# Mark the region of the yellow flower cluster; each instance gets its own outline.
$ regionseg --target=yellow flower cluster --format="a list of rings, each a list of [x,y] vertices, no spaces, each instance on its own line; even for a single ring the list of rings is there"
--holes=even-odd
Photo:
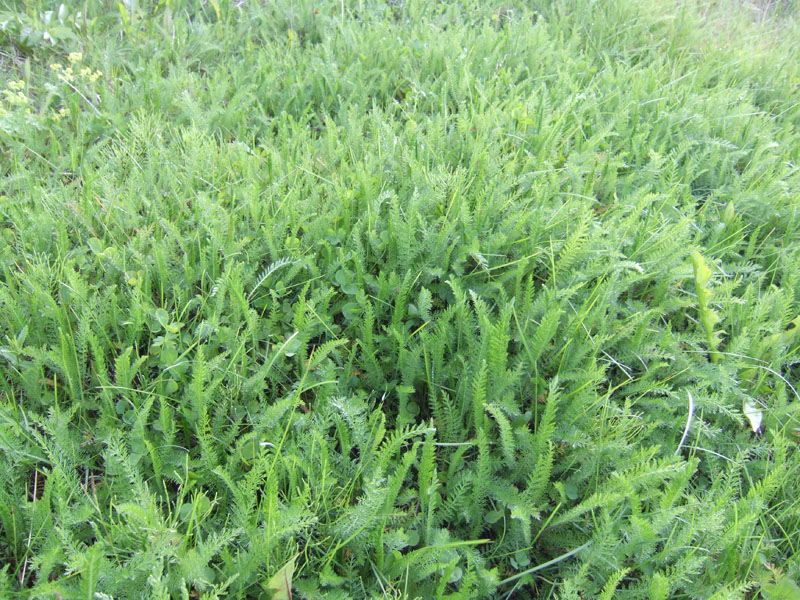
[[[90,68],[86,67],[81,69],[81,75],[86,78],[87,78],[90,83],[94,83],[102,76],[102,72],[98,70],[92,71]]]
[[[73,74],[73,70],[71,66],[69,66],[64,69],[60,71],[57,75],[58,79],[66,83],[72,83],[73,79],[74,79]]]
[[[81,64],[84,55],[79,52],[68,53],[66,66],[61,63],[54,63],[50,64],[51,71],[56,74],[58,80],[70,86],[76,91],[78,85],[88,86],[95,83],[103,76],[102,72]],[[26,95],[26,82],[22,80],[13,80],[7,83],[7,89],[0,90],[0,117],[4,118],[13,113],[23,113],[29,115],[33,113],[31,108],[35,100]],[[57,122],[68,115],[67,108],[49,110],[44,109],[39,113]],[[52,84],[45,84],[48,89],[52,89]]]
[[[4,98],[7,103],[12,106],[25,106],[29,104],[29,99],[23,91],[25,87],[25,83],[22,79],[18,81],[12,81],[8,82],[8,87],[3,93]]]
[[[67,110],[64,108],[62,108],[55,112],[51,115],[54,121],[58,122],[59,121],[64,117],[67,115]]]
[[[102,72],[98,70],[93,70],[88,67],[83,67],[78,70],[78,64],[84,58],[81,52],[73,52],[68,55],[69,66],[65,67],[59,63],[54,63],[50,65],[51,70],[57,73],[58,79],[69,84],[73,83],[77,76],[90,83],[94,83],[102,76]]]

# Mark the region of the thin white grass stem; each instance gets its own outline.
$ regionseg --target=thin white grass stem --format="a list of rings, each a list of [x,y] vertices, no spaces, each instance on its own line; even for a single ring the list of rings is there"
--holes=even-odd
[[[683,435],[681,439],[675,452],[675,455],[678,455],[687,437],[689,432],[694,411],[694,402],[691,394],[687,389],[687,393],[689,401],[689,409],[687,421]]]
[[[503,585],[521,578],[527,575],[541,570],[558,563],[572,556],[585,549],[591,545],[591,541],[590,541],[574,549],[551,560],[516,574],[501,581],[498,585]]]

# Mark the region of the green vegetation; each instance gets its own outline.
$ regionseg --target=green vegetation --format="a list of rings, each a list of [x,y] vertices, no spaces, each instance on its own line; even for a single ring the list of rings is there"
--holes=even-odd
[[[0,599],[243,598],[632,598],[800,599],[800,394],[800,34],[792,4],[564,0],[528,2],[166,0],[159,2],[84,0],[57,5],[5,0],[0,18]]]

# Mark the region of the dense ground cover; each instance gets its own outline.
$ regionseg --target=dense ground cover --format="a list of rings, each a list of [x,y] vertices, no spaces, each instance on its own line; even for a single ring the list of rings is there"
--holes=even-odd
[[[552,3],[324,1],[108,3],[92,0],[56,6],[19,1],[0,13],[0,598],[285,598],[287,584],[299,598],[798,598],[800,566],[798,350],[800,346],[800,62],[792,6],[739,4],[558,0]]]

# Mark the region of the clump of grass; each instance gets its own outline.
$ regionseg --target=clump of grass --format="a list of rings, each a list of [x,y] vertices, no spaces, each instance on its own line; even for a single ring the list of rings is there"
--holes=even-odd
[[[559,0],[534,11],[525,3],[244,2],[122,3],[118,12],[92,0],[75,9],[16,2],[3,11],[0,102],[0,597],[7,598],[476,598],[554,598],[791,597],[800,569],[798,513],[798,326],[800,65],[791,10],[774,20],[726,17],[725,25],[749,32],[737,45],[718,44],[719,15],[712,5]]]

